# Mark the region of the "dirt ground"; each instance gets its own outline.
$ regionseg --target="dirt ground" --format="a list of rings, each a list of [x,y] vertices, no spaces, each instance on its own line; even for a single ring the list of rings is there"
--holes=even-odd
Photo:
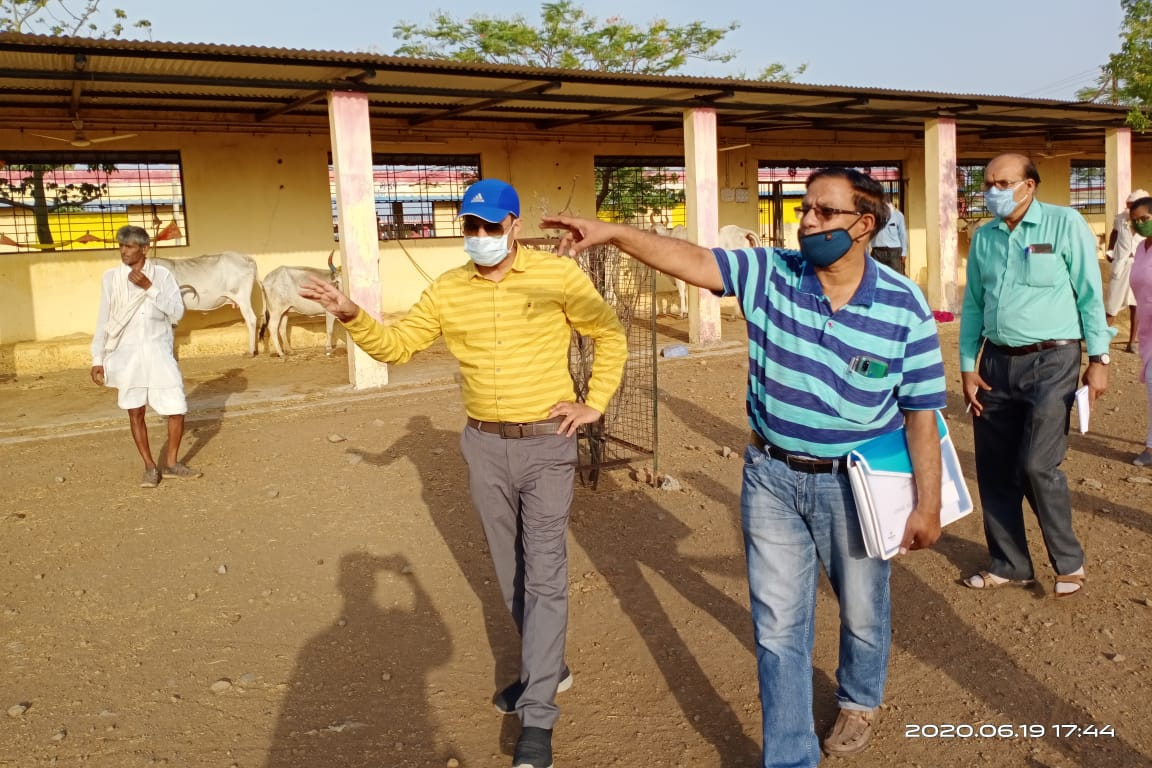
[[[183,363],[193,413],[185,451],[204,478],[137,488],[141,467],[113,394],[90,385],[86,370],[0,381],[0,707],[0,766],[112,768],[165,765],[195,768],[371,768],[422,766],[507,766],[519,726],[493,712],[488,698],[515,675],[516,647],[467,491],[457,438],[464,418],[450,360],[440,350],[393,371],[396,384],[385,393],[352,393],[342,350],[334,359],[307,352],[289,360],[218,358]],[[1152,765],[1152,718],[1148,714],[1152,622],[1152,472],[1131,465],[1147,426],[1136,358],[1116,343],[1110,392],[1093,414],[1090,433],[1073,437],[1066,466],[1091,578],[1083,595],[1058,602],[1036,526],[1029,528],[1041,586],[978,592],[958,586],[959,577],[986,564],[979,512],[951,526],[934,550],[901,556],[893,566],[894,640],[884,717],[873,747],[844,766],[1136,767]],[[619,468],[576,496],[570,532],[571,619],[568,656],[576,685],[563,695],[555,742],[557,766],[755,766],[759,757],[759,711],[738,514],[740,451],[746,439],[743,345],[736,343],[659,362],[659,468],[682,482],[682,491],[658,491]],[[835,716],[836,607],[826,586],[819,597],[814,682],[819,731]],[[959,398],[955,323],[941,327],[951,383],[950,424],[963,462],[972,467],[971,431]],[[663,340],[686,340],[683,323],[662,324]],[[742,338],[741,324],[725,322],[726,339]],[[154,449],[163,437],[153,418]]]

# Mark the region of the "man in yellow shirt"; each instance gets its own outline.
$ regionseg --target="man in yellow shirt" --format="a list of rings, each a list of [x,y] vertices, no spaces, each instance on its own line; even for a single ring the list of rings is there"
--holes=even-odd
[[[521,634],[521,679],[496,694],[493,701],[500,712],[518,714],[523,724],[513,760],[513,768],[553,768],[551,734],[559,713],[554,696],[572,685],[571,675],[563,661],[567,619],[567,567],[566,534],[577,457],[576,430],[602,416],[621,379],[627,355],[625,335],[617,317],[573,260],[521,247],[515,240],[521,226],[519,197],[511,184],[490,178],[468,187],[461,206],[465,249],[472,262],[444,273],[427,289],[405,317],[393,325],[382,325],[329,283],[311,281],[300,290],[302,296],[319,302],[344,325],[350,338],[374,359],[402,364],[441,336],[462,367],[462,394],[468,418],[460,446],[468,466],[471,496],[482,522],[502,593]],[[567,363],[571,329],[594,340],[594,361],[585,402],[578,402]]]

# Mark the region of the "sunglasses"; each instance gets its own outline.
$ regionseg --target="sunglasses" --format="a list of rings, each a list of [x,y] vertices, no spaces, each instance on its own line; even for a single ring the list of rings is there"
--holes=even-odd
[[[810,211],[814,211],[819,219],[823,221],[827,221],[837,215],[849,215],[862,216],[864,212],[858,211],[840,209],[828,206],[803,204],[794,208],[797,217],[802,218],[807,215]]]
[[[462,230],[465,236],[473,236],[478,235],[482,228],[487,236],[496,237],[504,234],[505,228],[502,222],[488,222],[477,217],[468,215],[463,218]]]

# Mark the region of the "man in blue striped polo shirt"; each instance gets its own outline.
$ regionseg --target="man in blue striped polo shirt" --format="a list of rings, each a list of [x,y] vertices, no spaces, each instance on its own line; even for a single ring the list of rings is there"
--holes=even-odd
[[[909,518],[901,550],[930,547],[940,535],[941,456],[934,412],[945,405],[946,386],[935,322],[917,285],[867,256],[867,244],[889,215],[880,184],[863,173],[843,168],[827,168],[810,175],[801,212],[799,251],[772,249],[713,250],[617,224],[564,217],[546,218],[542,227],[568,229],[560,252],[571,253],[608,242],[659,270],[703,288],[738,298],[747,320],[749,340],[748,416],[753,432],[745,457],[741,506],[763,718],[764,768],[815,767],[821,758],[812,713],[812,646],[818,574],[822,565],[839,599],[841,624],[837,698],[841,713],[822,743],[828,754],[843,755],[861,751],[871,738],[886,679],[890,640],[889,562],[867,557],[845,467],[845,454],[867,440],[906,425],[919,502]]]

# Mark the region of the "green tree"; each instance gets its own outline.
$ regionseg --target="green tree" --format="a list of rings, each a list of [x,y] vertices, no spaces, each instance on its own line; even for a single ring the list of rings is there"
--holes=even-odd
[[[394,37],[404,42],[395,51],[400,55],[453,60],[644,74],[663,74],[682,69],[689,60],[730,62],[736,54],[714,50],[726,34],[738,28],[736,21],[716,29],[698,21],[677,27],[660,18],[640,27],[615,16],[599,21],[569,0],[542,3],[540,25],[533,25],[520,15],[504,18],[480,15],[460,20],[443,11],[435,12],[428,27],[403,21],[394,26]]]
[[[63,166],[47,164],[6,164],[0,159],[0,205],[31,211],[34,217],[39,245],[46,246],[54,245],[49,215],[78,209],[86,203],[107,193],[107,184],[62,184],[56,181],[54,171]],[[118,8],[112,9],[113,22],[101,27],[100,0],[0,0],[0,32],[43,34],[58,36],[118,37],[124,32],[126,24],[139,29],[150,30],[152,24],[146,19],[130,22],[126,12]],[[88,165],[89,170],[116,171],[114,166],[98,162]]]
[[[615,16],[600,21],[569,0],[542,3],[539,24],[535,25],[519,15],[508,18],[479,15],[460,20],[443,11],[435,12],[428,26],[402,21],[394,26],[394,37],[403,42],[395,52],[400,55],[480,63],[490,63],[656,75],[678,72],[692,61],[730,63],[737,54],[716,50],[727,34],[739,28],[738,21],[716,28],[697,21],[679,27],[662,18],[640,26]],[[641,220],[646,213],[668,209],[683,199],[683,190],[668,190],[665,176],[656,169],[637,167],[611,167],[596,170],[597,212],[617,220]],[[772,63],[755,79],[790,82],[805,71],[806,64],[791,71],[781,63]]]
[[[625,167],[599,166],[595,169],[596,207],[598,215],[609,220],[632,223],[641,226],[647,226],[645,216],[669,210],[684,202],[685,197],[680,176],[657,167]]]
[[[615,16],[600,21],[569,0],[542,3],[539,24],[533,24],[520,15],[506,18],[482,15],[459,19],[441,10],[433,14],[428,26],[402,20],[394,26],[394,37],[403,42],[395,52],[399,55],[482,63],[512,64],[546,68],[580,69],[637,74],[667,74],[680,71],[693,61],[727,63],[735,59],[736,52],[716,50],[726,36],[740,27],[736,21],[714,28],[698,20],[679,27],[662,18],[638,25]],[[757,79],[790,81],[804,71],[803,65],[793,72],[776,62],[765,68]]]
[[[0,32],[10,32],[106,38],[120,36],[126,28],[126,24],[134,28],[150,30],[151,24],[146,18],[130,22],[126,12],[118,8],[112,9],[113,22],[106,26],[101,26],[100,5],[102,0],[0,0]]]
[[[38,243],[42,246],[52,246],[54,242],[50,225],[50,214],[82,210],[83,205],[104,195],[108,190],[107,183],[61,183],[57,181],[55,171],[63,166],[46,164],[22,164],[4,165],[0,162],[0,206],[31,211],[35,221]],[[114,165],[97,163],[86,166],[91,171],[101,171],[106,174],[114,173],[116,169]]]
[[[1150,126],[1148,111],[1152,103],[1152,0],[1120,0],[1124,15],[1119,36],[1121,41],[1120,51],[1110,55],[1108,63],[1101,67],[1101,74],[1095,86],[1081,90],[1076,96],[1082,100],[1098,101],[1129,105],[1131,109],[1127,119],[1130,126],[1143,132]]]

